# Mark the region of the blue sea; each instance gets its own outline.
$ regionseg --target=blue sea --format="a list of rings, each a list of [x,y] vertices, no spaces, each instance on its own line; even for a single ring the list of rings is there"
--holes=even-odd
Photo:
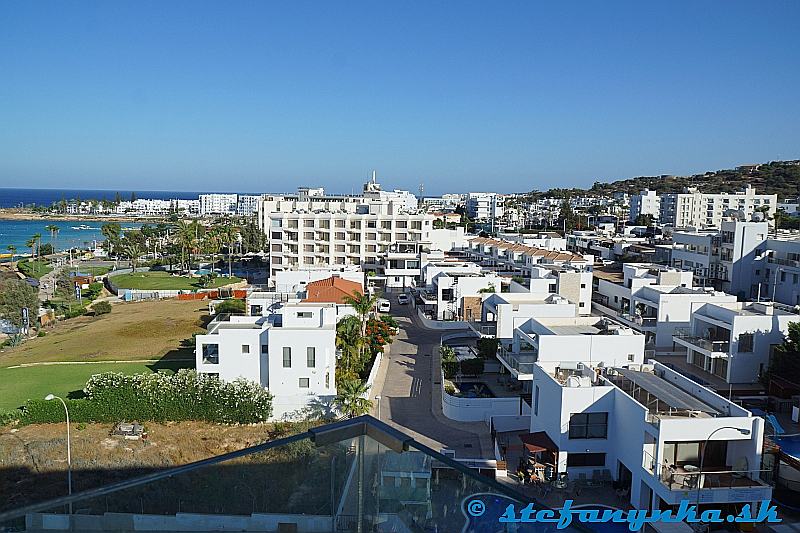
[[[79,247],[83,248],[94,245],[94,241],[104,241],[100,228],[103,222],[98,222],[82,220],[60,220],[0,220],[0,254],[8,253],[7,246],[12,245],[16,246],[16,253],[30,253],[30,249],[24,245],[34,234],[39,233],[42,237],[41,243],[53,243],[56,249],[66,249],[72,247]],[[60,228],[54,242],[51,238],[50,232],[45,227],[53,223]],[[124,228],[132,227],[136,228],[140,227],[141,223],[121,222],[120,225]],[[74,229],[82,225],[88,226],[92,229]]]
[[[30,253],[30,249],[26,248],[25,242],[37,233],[42,234],[42,243],[51,242],[50,232],[44,228],[50,224],[58,225],[60,229],[54,243],[57,250],[75,246],[84,247],[92,245],[94,241],[104,240],[100,230],[101,222],[89,222],[82,220],[0,220],[0,254],[6,253],[9,245],[17,246],[17,253]],[[39,206],[48,206],[63,199],[80,199],[114,200],[118,192],[122,200],[130,200],[132,190],[101,190],[0,188],[0,207]],[[164,199],[195,199],[202,193],[181,191],[134,191],[137,198]],[[139,223],[121,223],[121,227],[141,227]],[[92,229],[73,229],[83,224]]]

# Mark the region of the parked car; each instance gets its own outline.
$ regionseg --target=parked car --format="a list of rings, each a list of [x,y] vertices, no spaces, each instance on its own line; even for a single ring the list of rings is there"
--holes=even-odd
[[[405,305],[409,303],[410,299],[408,294],[400,294],[397,299],[397,303],[401,305]]]
[[[386,313],[390,312],[391,308],[390,302],[388,300],[384,299],[380,299],[378,302],[378,311],[381,312]]]

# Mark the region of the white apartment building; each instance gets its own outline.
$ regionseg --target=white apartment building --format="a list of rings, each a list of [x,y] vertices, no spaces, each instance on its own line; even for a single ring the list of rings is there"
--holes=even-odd
[[[259,204],[261,199],[261,195],[238,195],[236,207],[236,214],[239,216],[252,216],[257,213]]]
[[[498,358],[504,367],[519,381],[531,381],[535,363],[562,362],[570,356],[574,362],[584,362],[602,366],[619,366],[634,363],[642,364],[644,356],[644,336],[624,325],[607,317],[579,316],[575,317],[533,317],[516,326],[510,343],[501,343],[498,352]]]
[[[418,289],[417,293],[423,302],[423,310],[428,311],[435,320],[480,320],[483,296],[493,293],[499,293],[502,289],[502,278],[492,273],[484,273],[475,263],[451,262],[429,262],[423,268],[424,289]]]
[[[337,321],[350,307],[334,304],[285,303],[272,309],[266,316],[219,316],[209,324],[207,334],[196,336],[196,367],[198,372],[215,375],[227,381],[243,378],[259,383],[273,394],[273,419],[281,419],[316,402],[329,403],[336,394],[335,380],[336,352],[335,338]]]
[[[766,253],[766,241],[769,228],[768,223],[756,221],[752,222],[730,219],[720,222],[720,230],[708,231],[676,231],[673,235],[673,243],[670,250],[672,266],[693,272],[699,286],[710,286],[742,298],[757,299],[759,290],[760,272],[754,275],[753,266]]]
[[[699,229],[718,228],[728,215],[728,211],[738,211],[742,213],[746,220],[751,220],[754,214],[760,209],[766,208],[768,218],[774,217],[777,206],[777,195],[756,194],[755,189],[749,185],[745,190],[732,194],[725,193],[707,194],[701,193],[695,188],[687,188],[684,193],[665,194],[661,196],[659,220],[661,224],[670,225],[676,228],[695,228]]]
[[[634,222],[640,216],[650,215],[654,221],[658,221],[660,214],[661,200],[655,190],[643,189],[638,195],[634,195],[630,197],[629,221]]]
[[[543,469],[549,466],[558,474],[566,472],[570,479],[614,480],[627,494],[631,507],[639,509],[675,509],[684,500],[728,512],[733,504],[753,503],[771,499],[772,488],[760,479],[765,420],[659,363],[611,368],[588,363],[556,361],[536,363],[532,368],[533,402],[529,434],[522,438]]]
[[[498,238],[509,242],[513,242],[540,249],[554,251],[567,251],[567,243],[566,238],[555,232],[541,232],[534,234],[506,233],[499,233]]]
[[[503,196],[497,193],[485,192],[469,192],[466,198],[466,212],[469,217],[477,221],[486,221],[502,217],[504,213],[504,200]]]
[[[775,347],[782,344],[790,323],[800,321],[800,317],[793,309],[779,304],[728,302],[724,303],[692,303],[690,324],[686,327],[677,329],[673,337],[673,343],[686,349],[686,364],[698,371],[699,377],[704,378],[715,376],[728,384],[756,384],[768,366],[771,354]]]
[[[523,277],[531,277],[533,266],[564,265],[570,265],[580,269],[591,270],[594,258],[567,252],[543,249],[512,242],[489,238],[476,237],[468,240],[465,247],[462,251],[463,255],[470,260],[478,263],[485,268]]]
[[[236,214],[238,201],[238,194],[229,194],[211,193],[209,194],[203,194],[199,195],[200,211],[200,216],[223,214],[221,215],[232,214]]]
[[[571,318],[577,316],[577,305],[557,294],[539,294],[523,292],[485,293],[482,303],[481,316],[468,324],[475,334],[484,337],[493,337],[510,346],[514,336],[514,329],[533,317],[538,318]]]

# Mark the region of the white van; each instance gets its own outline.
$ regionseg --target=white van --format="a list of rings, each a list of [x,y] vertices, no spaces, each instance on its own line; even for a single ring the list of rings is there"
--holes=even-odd
[[[378,311],[384,313],[389,313],[391,309],[391,306],[389,300],[383,299],[379,299],[378,302]]]

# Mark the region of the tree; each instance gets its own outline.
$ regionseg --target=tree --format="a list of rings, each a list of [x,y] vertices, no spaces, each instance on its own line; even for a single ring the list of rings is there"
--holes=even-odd
[[[7,250],[11,253],[11,261],[13,262],[14,260],[14,256],[17,250],[17,247],[14,245],[12,244],[7,246]]]
[[[564,200],[561,204],[559,215],[559,218],[566,232],[568,232],[575,228],[578,224],[578,217],[573,210],[570,205],[568,200]]]
[[[357,378],[358,374],[362,369],[362,362],[361,358],[362,350],[365,340],[361,333],[361,322],[357,316],[353,315],[344,316],[337,324],[336,347],[341,353],[341,357],[338,362],[337,369],[337,382],[342,382],[351,379]]]
[[[141,243],[138,239],[132,238],[125,238],[121,241],[120,252],[126,257],[130,259],[132,268],[132,272],[135,272],[138,260],[141,256],[143,252]]]
[[[370,386],[358,379],[350,379],[340,382],[337,386],[337,395],[334,400],[334,406],[347,418],[352,418],[369,413],[373,403],[368,398],[364,397],[367,393]]]
[[[634,221],[634,225],[639,226],[648,226],[648,227],[653,225],[653,216],[650,214],[639,214]]]
[[[50,233],[50,244],[52,245],[52,249],[55,251],[56,247],[55,245],[55,241],[60,230],[60,227],[54,224],[51,224],[45,227]]]
[[[106,239],[110,246],[109,252],[115,252],[118,244],[121,237],[121,227],[119,223],[113,222],[102,224],[101,229],[101,233]]]
[[[788,325],[788,334],[781,345],[777,346],[773,351],[767,370],[762,377],[762,381],[768,384],[772,376],[776,376],[796,383],[800,383],[800,322],[790,322]]]
[[[35,261],[36,241],[35,237],[31,237],[31,238],[27,240],[25,244],[26,246],[27,247],[31,249],[31,261]],[[34,262],[33,266],[35,269],[36,265]]]
[[[361,322],[361,337],[365,336],[366,332],[366,327],[369,316],[371,314],[375,307],[379,298],[378,294],[371,295],[357,291],[354,291],[352,295],[345,297],[345,303],[353,307]]]
[[[38,291],[23,280],[11,279],[0,282],[0,317],[8,321],[15,327],[20,329],[24,326],[23,315],[23,308],[27,308],[31,322],[33,322],[39,307],[38,295]]]

